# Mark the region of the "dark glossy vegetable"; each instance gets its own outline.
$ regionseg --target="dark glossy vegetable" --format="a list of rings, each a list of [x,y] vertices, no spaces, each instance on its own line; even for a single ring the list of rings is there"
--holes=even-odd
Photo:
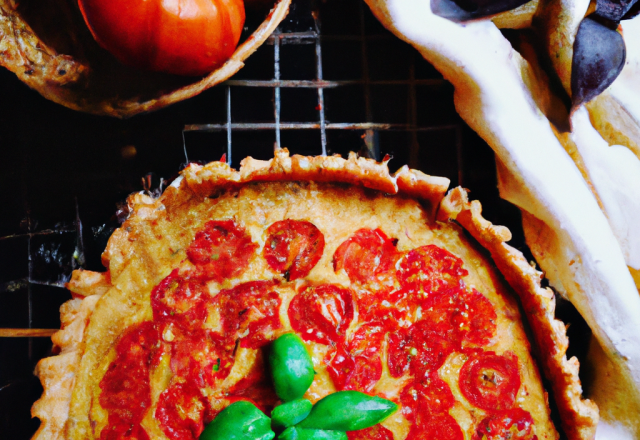
[[[254,405],[247,401],[237,401],[230,405],[218,414],[210,424],[208,424],[200,436],[199,440],[270,440],[274,438],[275,434],[271,429],[270,419]]]
[[[617,22],[621,20],[628,12],[637,1],[638,0],[597,0],[595,14],[603,18]]]
[[[314,372],[312,360],[305,346],[300,337],[292,333],[288,333],[278,338],[272,343],[269,355],[269,363],[273,382],[277,395],[284,401],[289,401],[301,398],[307,390],[313,381],[315,372]]]
[[[530,0],[431,0],[431,8],[433,13],[437,15],[455,22],[461,22],[484,17],[516,8],[528,2]]]
[[[306,399],[299,399],[284,403],[274,408],[271,414],[271,420],[272,428],[277,431],[285,429],[298,423],[306,418],[312,410],[312,403]]]
[[[572,103],[575,107],[594,98],[604,91],[617,77],[623,68],[626,57],[626,51],[623,38],[616,30],[602,24],[590,17],[586,17],[580,24],[574,44],[571,81]]]
[[[386,399],[368,395],[357,391],[341,391],[327,396],[316,403],[308,417],[298,424],[297,427],[311,429],[322,429],[342,431],[348,431],[364,429],[379,423],[395,412],[399,408],[395,403]]]
[[[294,427],[290,427],[278,436],[278,440],[347,440],[348,438],[346,432],[342,431],[312,429],[305,429]]]

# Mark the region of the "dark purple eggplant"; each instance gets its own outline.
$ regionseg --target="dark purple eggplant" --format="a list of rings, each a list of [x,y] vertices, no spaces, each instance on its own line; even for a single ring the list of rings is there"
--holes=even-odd
[[[639,14],[640,14],[640,2],[636,1],[632,6],[624,15],[621,20],[627,20],[633,18]]]
[[[604,91],[617,77],[623,68],[626,57],[626,50],[622,35],[615,30],[595,20],[590,16],[583,19],[579,27],[573,47],[572,71],[571,78],[572,104],[574,108],[594,98]]]
[[[530,1],[531,0],[431,0],[431,9],[434,14],[458,23],[493,15],[502,12],[514,9]]]
[[[637,1],[638,0],[597,0],[596,5],[595,15],[600,17],[617,23],[622,19]]]

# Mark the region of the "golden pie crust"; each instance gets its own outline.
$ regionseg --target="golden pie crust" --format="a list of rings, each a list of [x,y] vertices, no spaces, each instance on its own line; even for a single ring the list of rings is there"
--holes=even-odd
[[[469,273],[463,280],[487,297],[497,312],[496,334],[487,348],[499,354],[509,349],[518,356],[522,382],[517,401],[534,418],[538,439],[558,439],[558,435],[550,420],[547,400],[513,294],[484,254],[464,233],[460,225],[491,254],[492,258],[522,302],[538,351],[543,370],[550,380],[565,430],[575,438],[592,438],[598,418],[597,406],[582,398],[576,359],[566,360],[567,342],[564,325],[554,318],[554,297],[549,289],[540,288],[541,274],[528,264],[521,253],[504,243],[511,237],[506,227],[494,226],[481,217],[479,202],[468,202],[464,189],[456,188],[445,197],[449,181],[403,167],[391,176],[386,165],[351,155],[347,158],[290,156],[286,150],[278,150],[271,161],[244,160],[238,172],[216,161],[205,166],[190,164],[158,200],[140,193],[129,197],[130,217],[112,236],[102,259],[108,272],[75,271],[68,286],[75,297],[61,308],[62,329],[52,337],[61,354],[41,361],[36,370],[45,390],[42,398],[33,405],[32,415],[43,420],[34,440],[96,438],[107,422],[105,412],[99,405],[99,383],[114,356],[114,346],[127,327],[152,318],[150,299],[152,289],[175,268],[188,268],[185,251],[197,231],[210,219],[231,219],[244,226],[254,242],[263,247],[266,227],[281,219],[310,220],[326,237],[323,255],[305,279],[281,284],[277,289],[284,306],[291,300],[299,283],[328,283],[351,286],[345,270],[334,271],[332,257],[338,246],[360,228],[380,228],[390,237],[396,238],[399,252],[432,243],[460,257]],[[450,411],[468,437],[484,413],[461,398],[456,378],[464,359],[454,352],[437,372],[450,387],[458,402]],[[312,402],[335,390],[322,360],[327,346],[308,342],[318,375],[307,396]],[[243,282],[277,277],[262,259],[256,256],[243,274],[231,280],[224,280],[208,289],[224,289]],[[255,350],[243,349],[235,355],[240,358],[221,387],[237,382],[255,360]],[[373,391],[394,398],[398,395],[403,380],[391,377],[386,366]],[[383,423],[400,440],[407,436],[409,424],[399,412]],[[152,438],[165,438],[150,410],[142,424]],[[156,371],[152,376],[152,393],[157,401],[157,387],[166,386],[167,376]],[[292,328],[286,313],[281,313],[282,332]]]

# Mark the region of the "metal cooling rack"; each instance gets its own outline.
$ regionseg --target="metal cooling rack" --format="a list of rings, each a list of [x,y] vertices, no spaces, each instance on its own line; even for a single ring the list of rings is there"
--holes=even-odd
[[[205,162],[219,159],[224,154],[234,168],[247,155],[264,160],[272,157],[273,149],[285,147],[295,154],[343,154],[353,150],[377,160],[388,154],[394,158],[389,164],[393,171],[405,164],[430,174],[443,175],[472,190],[472,196],[483,201],[485,215],[496,223],[508,225],[514,234],[513,244],[525,251],[518,210],[497,197],[493,152],[460,119],[453,108],[453,88],[413,49],[393,36],[380,25],[361,0],[294,0],[288,17],[234,78],[192,99],[151,114],[123,121],[77,113],[45,100],[6,71],[0,70],[0,223],[0,439],[29,439],[40,422],[29,418],[29,408],[43,391],[32,372],[38,360],[51,354],[50,334],[60,325],[58,309],[71,296],[63,287],[75,267],[101,271],[100,255],[112,231],[120,224],[116,212],[129,193],[142,190],[154,192],[190,161]],[[9,333],[28,337],[1,337]]]

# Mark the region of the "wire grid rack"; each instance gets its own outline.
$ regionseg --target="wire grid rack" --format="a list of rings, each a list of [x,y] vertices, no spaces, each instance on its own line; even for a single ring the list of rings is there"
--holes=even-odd
[[[151,114],[123,121],[76,113],[45,100],[4,70],[0,71],[0,199],[0,415],[0,439],[29,439],[40,422],[29,417],[29,408],[43,391],[32,371],[39,359],[51,355],[52,345],[48,337],[60,325],[58,309],[71,296],[63,287],[75,267],[103,271],[100,256],[111,233],[120,223],[118,208],[131,192],[143,190],[158,194],[186,163],[218,160],[223,156],[235,168],[246,155],[268,160],[276,148],[288,148],[292,154],[348,154],[349,150],[378,160],[388,154],[394,158],[389,164],[392,171],[405,164],[430,174],[445,176],[470,189],[474,198],[482,199],[486,218],[509,227],[515,235],[512,244],[526,252],[517,209],[498,198],[493,152],[459,118],[453,106],[453,89],[414,49],[394,37],[379,24],[361,0],[293,1],[289,15],[264,45],[248,59],[247,64],[233,79],[192,99]],[[570,329],[575,332],[586,331],[569,309],[564,321],[577,322]],[[21,329],[26,337],[1,337],[9,329]],[[247,31],[260,18],[247,15]]]

